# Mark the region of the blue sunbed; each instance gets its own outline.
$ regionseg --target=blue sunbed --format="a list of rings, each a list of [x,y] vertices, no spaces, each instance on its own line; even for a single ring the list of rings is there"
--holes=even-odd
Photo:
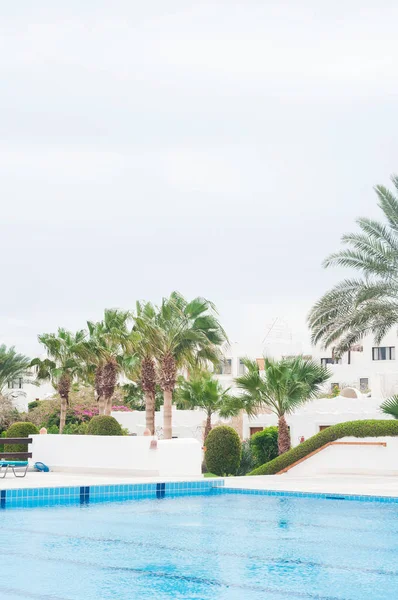
[[[29,465],[28,461],[20,461],[0,460],[0,478],[5,478],[10,467],[15,477],[21,478],[25,478]]]

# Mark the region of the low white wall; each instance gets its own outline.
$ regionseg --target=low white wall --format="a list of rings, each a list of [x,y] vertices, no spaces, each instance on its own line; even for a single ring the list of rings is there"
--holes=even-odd
[[[150,437],[115,436],[61,435],[32,435],[32,462],[43,462],[54,470],[69,470],[79,472],[104,472],[123,473],[133,475],[139,475],[195,477],[201,475],[202,452],[201,445],[198,441],[193,439],[159,440],[157,450],[150,450]]]
[[[342,442],[385,442],[387,446],[339,445],[332,445],[319,452],[288,471],[293,476],[309,476],[319,474],[356,474],[389,475],[398,475],[398,438],[392,437],[362,438],[346,437],[337,441]]]

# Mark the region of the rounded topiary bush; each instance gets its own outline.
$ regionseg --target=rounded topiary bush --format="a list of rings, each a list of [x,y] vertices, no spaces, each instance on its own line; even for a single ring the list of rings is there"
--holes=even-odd
[[[251,436],[250,440],[250,444],[255,462],[255,466],[258,467],[274,459],[278,456],[278,427],[273,426],[269,426]]]
[[[99,415],[101,416],[96,416],[91,419],[88,425],[87,431],[87,435],[119,436],[124,435],[121,427],[117,420],[113,416]]]
[[[33,423],[27,422],[15,422],[6,432],[5,438],[21,438],[28,437],[32,434],[38,434],[39,430]],[[12,453],[21,452],[28,452],[28,444],[14,444],[16,445],[4,444],[4,452]]]
[[[241,458],[241,442],[238,434],[232,427],[226,426],[217,426],[209,432],[205,442],[206,449],[205,456],[205,460],[208,471],[218,476],[235,475],[238,470]]]

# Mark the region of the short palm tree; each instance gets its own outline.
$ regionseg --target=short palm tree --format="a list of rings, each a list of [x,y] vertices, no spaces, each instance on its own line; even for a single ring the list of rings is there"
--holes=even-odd
[[[76,352],[77,347],[84,342],[86,336],[86,332],[81,330],[74,334],[60,327],[56,334],[43,334],[38,336],[39,341],[45,347],[48,357],[43,360],[37,358],[32,360],[30,364],[37,367],[37,381],[49,380],[52,384],[59,394],[61,402],[60,419],[60,424],[59,431],[61,434],[65,425],[67,409],[69,404],[69,396],[71,389],[73,383],[81,380],[84,369],[82,364]]]
[[[395,418],[393,419],[398,419],[398,395],[393,395],[384,401],[380,406],[381,412],[391,416]]]
[[[219,363],[221,356],[220,347],[228,339],[219,322],[214,305],[204,298],[196,298],[189,302],[178,292],[173,292],[169,298],[164,298],[160,307],[157,312],[155,319],[149,319],[144,316],[135,319],[140,332],[146,339],[152,350],[152,356],[156,357],[158,382],[164,393],[164,419],[163,434],[165,439],[172,439],[172,402],[178,370],[185,368],[195,368],[199,366],[205,366],[208,362]]]
[[[9,384],[12,385],[13,380],[21,379],[26,380],[29,367],[31,362],[29,358],[16,352],[14,347],[7,348],[5,345],[0,345],[0,393],[4,393]]]
[[[220,382],[213,377],[211,372],[204,370],[199,370],[193,372],[188,379],[181,377],[176,391],[176,396],[177,402],[187,409],[200,408],[205,411],[207,416],[204,434],[204,440],[206,440],[208,434],[212,428],[212,416],[216,413],[223,417],[234,416],[239,413],[240,407],[235,404],[233,396],[230,393],[230,388],[224,389]]]
[[[116,387],[118,375],[123,372],[124,368],[134,356],[134,344],[138,337],[136,333],[132,332],[129,328],[131,317],[130,312],[116,309],[105,309],[103,321],[97,322],[87,322],[89,337],[80,344],[77,349],[78,354],[86,364],[87,369],[94,368],[95,373],[94,382],[99,408],[99,414],[111,415],[112,399]]]
[[[378,345],[387,332],[398,323],[398,197],[382,185],[375,187],[385,222],[381,222],[361,217],[357,222],[361,231],[357,233],[343,235],[342,242],[346,247],[328,257],[323,264],[327,267],[336,265],[353,269],[361,275],[357,278],[345,279],[325,294],[313,307],[308,318],[314,344],[321,343],[325,347],[333,346],[336,357],[347,351],[367,334],[373,335]],[[398,193],[398,177],[393,175],[392,180],[396,193]]]
[[[285,452],[291,448],[290,435],[285,415],[290,413],[307,401],[317,396],[325,382],[329,379],[330,373],[322,366],[311,360],[300,357],[288,358],[277,361],[264,357],[264,373],[260,371],[257,361],[249,359],[243,359],[246,367],[246,373],[235,380],[237,386],[241,393],[235,402],[251,416],[257,414],[262,408],[266,407],[278,417],[278,445],[279,455]]]

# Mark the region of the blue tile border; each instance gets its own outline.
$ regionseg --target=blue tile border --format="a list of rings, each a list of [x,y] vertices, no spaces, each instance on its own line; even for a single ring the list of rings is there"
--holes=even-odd
[[[100,485],[52,488],[48,487],[0,490],[0,509],[34,507],[46,507],[64,505],[85,505],[94,503],[146,499],[162,499],[166,497],[175,497],[210,494],[224,485],[224,479],[205,479],[197,481],[188,481],[130,484]]]
[[[196,481],[185,481],[132,484],[123,484],[65,487],[53,488],[32,488],[0,490],[0,509],[76,505],[74,506],[108,502],[147,499],[158,499],[197,495],[232,494],[268,496],[284,498],[314,498],[319,499],[390,503],[398,503],[398,497],[325,493],[299,492],[225,487],[223,479],[210,478]]]
[[[83,486],[81,487],[80,488],[80,504],[88,504],[90,500],[90,487],[88,486]]]
[[[318,499],[338,500],[345,501],[377,502],[392,503],[398,503],[398,497],[363,495],[342,494],[330,493],[301,492],[272,490],[258,489],[236,488],[231,488],[225,487],[221,490],[214,490],[215,493],[230,494],[255,495],[281,497],[307,498]]]

